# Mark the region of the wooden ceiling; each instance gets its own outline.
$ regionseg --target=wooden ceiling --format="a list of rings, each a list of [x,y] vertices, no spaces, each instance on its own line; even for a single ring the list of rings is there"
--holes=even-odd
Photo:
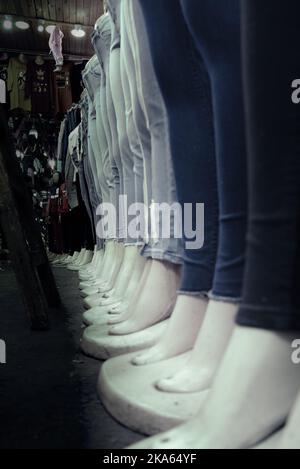
[[[82,59],[88,59],[93,53],[90,36],[96,21],[103,12],[103,0],[0,0],[0,52],[36,54],[49,54],[49,45],[48,47],[49,35],[45,32],[40,34],[37,30],[37,26],[41,21],[45,21],[45,25],[52,24],[59,24],[64,33],[63,48],[64,55],[71,60]],[[10,16],[12,20],[25,19],[30,25],[30,29],[25,31],[19,30],[14,27],[12,31],[5,31],[2,26],[2,22],[6,15]],[[82,25],[87,34],[83,39],[74,38],[70,33],[75,25]]]

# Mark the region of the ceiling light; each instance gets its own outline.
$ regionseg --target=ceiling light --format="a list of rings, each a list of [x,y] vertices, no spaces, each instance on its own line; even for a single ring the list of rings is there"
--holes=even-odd
[[[30,24],[24,21],[17,21],[15,24],[17,28],[22,30],[26,30],[30,28]]]
[[[45,29],[46,28],[42,25],[38,25],[38,28],[37,29],[39,33],[43,33]]]
[[[11,20],[7,19],[5,20],[4,20],[3,24],[3,28],[6,30],[11,30],[13,28],[13,24]]]
[[[54,32],[55,26],[56,25],[49,25],[46,27],[46,31],[50,34],[52,34],[53,30]]]
[[[75,27],[71,32],[72,35],[77,38],[82,38],[86,36],[86,32],[83,30],[81,26],[75,26]]]

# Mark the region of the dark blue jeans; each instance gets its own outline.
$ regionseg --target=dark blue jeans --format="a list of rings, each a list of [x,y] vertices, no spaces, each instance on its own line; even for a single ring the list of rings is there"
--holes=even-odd
[[[300,23],[300,1],[294,0],[285,3],[280,0],[242,0],[242,31],[244,83],[246,103],[246,117],[248,141],[250,210],[243,299],[238,318],[239,325],[258,327],[274,330],[300,330],[300,105],[292,102],[292,82],[300,77],[300,43],[299,39]]]
[[[213,2],[209,0],[157,0],[153,8],[153,0],[139,0],[145,16],[154,66],[167,109],[169,119],[172,151],[178,195],[181,203],[205,203],[205,239],[203,248],[196,251],[186,249],[182,286],[182,292],[205,292],[211,289],[214,297],[235,301],[241,298],[244,267],[247,212],[246,146],[245,140],[240,51],[240,23],[239,0]]]

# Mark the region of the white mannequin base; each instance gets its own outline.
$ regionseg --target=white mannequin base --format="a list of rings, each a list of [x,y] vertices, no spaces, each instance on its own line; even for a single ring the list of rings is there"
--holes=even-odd
[[[282,438],[279,445],[279,449],[285,450],[300,449],[300,437],[299,433],[300,421],[300,393],[292,410],[287,424],[285,428],[282,432]]]
[[[265,440],[284,424],[296,398],[300,385],[300,376],[298,367],[291,362],[291,345],[294,338],[291,334],[281,334],[259,329],[236,326],[234,333],[214,381],[205,405],[196,417],[185,424],[140,443],[132,448],[163,449],[247,449],[255,447],[259,442]]]
[[[153,386],[153,382],[158,380],[162,376],[170,371],[174,372],[183,366],[187,359],[186,355],[181,356],[155,364],[139,367],[133,366],[131,362],[134,356],[132,354],[111,359],[103,365],[98,382],[98,391],[102,402],[113,417],[130,429],[149,435],[170,429],[193,417],[199,410],[207,397],[208,392],[196,393],[192,395],[181,395],[161,393]]]
[[[165,331],[167,326],[167,320],[143,331],[124,336],[113,336],[109,335],[109,330],[111,326],[103,325],[98,326],[96,325],[88,327],[84,332],[81,342],[81,350],[87,355],[100,360],[105,360],[109,358],[145,349],[154,345]]]
[[[253,448],[251,449],[258,450],[272,450],[279,449],[279,446],[282,439],[283,434],[283,430],[276,432],[274,435],[262,442]]]

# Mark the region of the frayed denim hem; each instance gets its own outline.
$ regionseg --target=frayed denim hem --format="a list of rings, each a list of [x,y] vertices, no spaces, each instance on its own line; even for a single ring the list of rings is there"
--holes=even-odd
[[[242,300],[242,298],[241,297],[237,298],[231,297],[227,297],[220,295],[216,295],[211,290],[208,294],[208,298],[211,300],[221,302],[236,304],[240,304]]]
[[[178,265],[182,265],[183,261],[182,258],[175,253],[170,252],[151,248],[151,247],[147,246],[142,250],[141,255],[146,258],[151,258],[155,260],[164,261],[170,262],[170,263]]]
[[[178,293],[178,295],[183,295],[193,297],[201,298],[205,300],[208,300],[208,292],[199,292],[193,291],[179,290]]]

